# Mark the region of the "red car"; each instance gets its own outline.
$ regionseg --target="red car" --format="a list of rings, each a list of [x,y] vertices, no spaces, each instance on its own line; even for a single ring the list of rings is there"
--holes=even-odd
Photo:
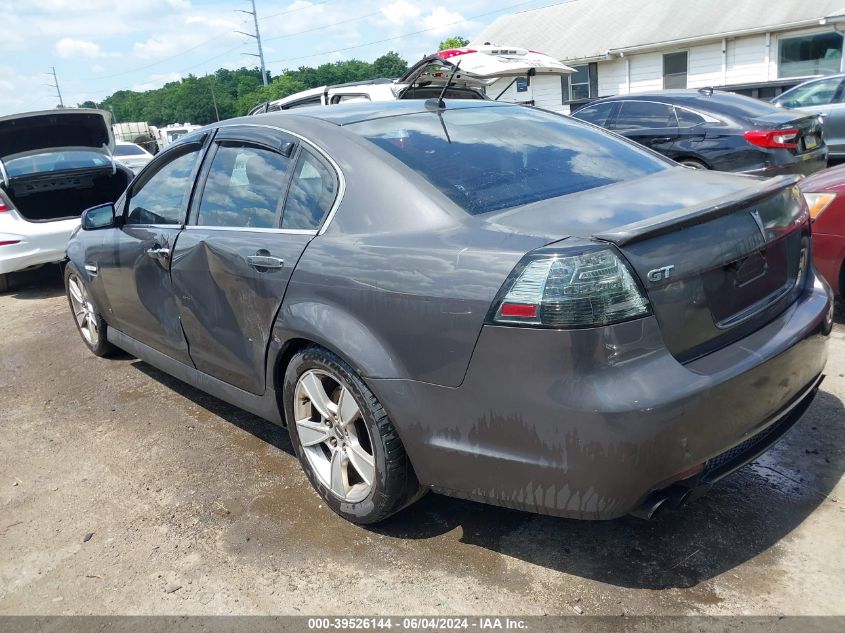
[[[816,173],[801,181],[799,186],[808,201],[812,218],[814,264],[817,270],[832,285],[835,295],[842,297],[845,289],[845,164]]]

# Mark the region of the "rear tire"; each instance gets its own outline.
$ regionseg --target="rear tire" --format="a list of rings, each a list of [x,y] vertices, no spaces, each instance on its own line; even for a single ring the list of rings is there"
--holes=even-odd
[[[284,379],[284,410],[292,443],[305,473],[313,486],[332,510],[348,521],[359,524],[372,524],[383,520],[414,502],[424,494],[398,435],[382,405],[351,367],[333,353],[316,346],[309,346],[295,355],[288,365]]]
[[[680,164],[684,166],[692,169],[701,170],[707,170],[710,168],[705,164],[698,160],[690,158],[687,158],[676,161]]]
[[[9,274],[0,274],[0,293],[4,293],[9,291],[11,286],[9,278]]]
[[[92,353],[99,357],[109,356],[118,349],[106,340],[108,327],[95,306],[82,276],[72,263],[68,263],[65,269],[64,276],[66,293],[77,328],[83,341]]]

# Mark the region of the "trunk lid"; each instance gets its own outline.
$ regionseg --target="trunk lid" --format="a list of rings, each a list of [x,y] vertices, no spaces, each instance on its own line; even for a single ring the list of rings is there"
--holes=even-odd
[[[111,118],[109,113],[103,111],[90,109],[65,109],[36,112],[32,112],[0,117],[0,160],[7,162],[12,159],[47,151],[88,150],[98,151],[110,156],[114,150],[114,138],[110,122]]]
[[[530,231],[530,227],[544,226],[543,234],[559,239],[571,234],[617,245],[640,279],[660,326],[666,347],[680,362],[687,362],[725,346],[753,332],[786,309],[800,293],[806,274],[810,245],[809,216],[805,202],[794,186],[798,177],[780,177],[767,180],[726,174],[704,173],[678,168],[644,178],[522,207],[491,217],[489,221],[521,232]]]
[[[517,77],[538,74],[555,74],[559,75],[573,73],[574,69],[547,55],[515,47],[485,46],[444,50],[426,57],[412,66],[407,73],[395,82],[402,87],[415,83],[422,85],[445,85],[456,65],[460,64],[451,85],[477,87],[487,86],[502,78]]]
[[[779,111],[770,114],[754,117],[750,122],[760,129],[772,130],[795,129],[799,131],[796,141],[796,147],[788,150],[795,155],[799,155],[816,150],[825,144],[822,137],[822,125],[818,116],[813,114],[797,110]]]

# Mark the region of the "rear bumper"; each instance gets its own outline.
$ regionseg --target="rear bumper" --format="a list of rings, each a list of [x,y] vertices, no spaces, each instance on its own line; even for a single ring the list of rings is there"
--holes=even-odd
[[[828,287],[818,279],[786,312],[750,336],[683,366],[667,352],[654,317],[605,328],[570,332],[485,326],[462,386],[450,389],[412,381],[374,380],[371,385],[390,413],[422,483],[449,494],[546,514],[585,519],[610,519],[632,512],[651,494],[689,476],[689,472],[754,438],[783,419],[811,394],[825,364],[831,300]],[[749,460],[755,455],[739,450]]]
[[[38,265],[61,261],[65,256],[66,245],[72,232],[79,224],[79,219],[60,220],[49,222],[29,222],[6,217],[0,224],[0,241],[17,241],[17,243],[0,246],[0,274],[10,273]]]
[[[790,155],[784,162],[778,162],[743,172],[744,174],[768,177],[793,174],[802,175],[810,175],[827,167],[827,162],[828,156],[827,151],[824,147],[822,150],[803,155],[799,157]]]

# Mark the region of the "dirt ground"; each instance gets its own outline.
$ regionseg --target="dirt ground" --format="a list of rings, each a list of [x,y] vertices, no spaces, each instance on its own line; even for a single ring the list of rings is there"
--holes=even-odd
[[[840,305],[825,382],[809,412],[772,452],[720,483],[706,496],[649,523],[631,518],[608,522],[581,522],[530,515],[431,494],[382,525],[367,529],[348,524],[323,507],[299,468],[285,431],[193,389],[128,356],[103,361],[88,353],[75,330],[56,269],[44,269],[21,280],[22,288],[0,296],[0,614],[516,614],[845,614],[845,411],[845,316]]]

